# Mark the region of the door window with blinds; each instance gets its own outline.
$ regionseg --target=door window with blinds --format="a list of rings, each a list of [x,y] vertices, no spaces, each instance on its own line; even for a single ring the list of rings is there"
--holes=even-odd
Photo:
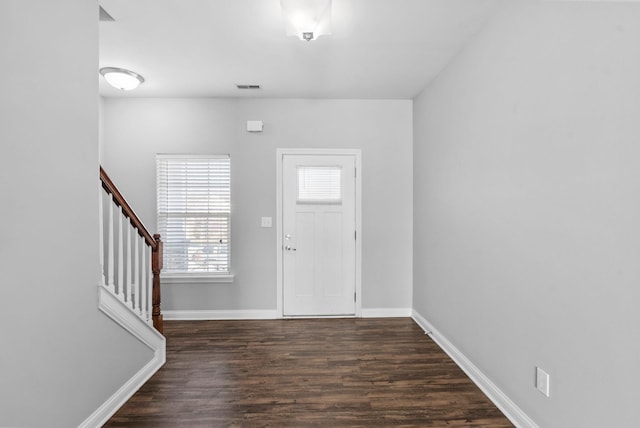
[[[298,194],[297,199],[298,203],[325,204],[339,204],[341,201],[341,167],[337,166],[306,166],[297,168],[298,188]]]
[[[170,274],[228,275],[230,271],[230,156],[191,156],[157,155],[157,190],[158,228],[164,243],[164,264],[163,271]]]

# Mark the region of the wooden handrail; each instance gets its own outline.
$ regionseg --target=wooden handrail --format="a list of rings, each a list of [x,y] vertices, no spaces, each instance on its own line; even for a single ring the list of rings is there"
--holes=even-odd
[[[123,196],[108,175],[100,165],[100,178],[102,186],[107,193],[113,196],[113,201],[117,206],[121,207],[123,215],[128,218],[131,224],[145,241],[152,251],[151,260],[152,282],[152,311],[151,315],[154,327],[163,335],[163,318],[160,307],[161,299],[161,295],[160,274],[163,266],[163,243],[159,234],[151,235]]]
[[[150,247],[155,250],[158,244],[137,216],[124,197],[104,170],[100,165],[100,177],[103,187],[107,193],[113,195],[113,199],[116,205],[121,207],[125,216],[129,219],[132,225],[136,228],[138,232],[145,240]]]

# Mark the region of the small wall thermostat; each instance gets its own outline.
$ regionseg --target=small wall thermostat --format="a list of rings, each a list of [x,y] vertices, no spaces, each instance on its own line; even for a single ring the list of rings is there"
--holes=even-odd
[[[263,121],[259,120],[249,120],[246,122],[246,126],[247,132],[262,132],[263,130]]]

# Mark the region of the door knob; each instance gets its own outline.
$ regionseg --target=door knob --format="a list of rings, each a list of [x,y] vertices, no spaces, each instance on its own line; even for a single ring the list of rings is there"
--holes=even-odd
[[[292,246],[285,246],[285,250],[290,251],[297,251],[297,249],[295,248],[290,247]]]

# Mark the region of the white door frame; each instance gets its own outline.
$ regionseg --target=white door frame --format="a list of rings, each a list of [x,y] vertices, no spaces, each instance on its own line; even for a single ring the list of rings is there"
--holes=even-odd
[[[283,298],[284,292],[283,269],[283,243],[282,239],[283,205],[283,196],[282,192],[283,178],[283,155],[350,155],[355,157],[356,176],[355,179],[355,221],[356,237],[355,262],[355,288],[356,292],[355,305],[355,317],[361,317],[362,307],[361,260],[362,262],[361,251],[361,222],[362,204],[361,195],[362,191],[361,178],[361,149],[294,149],[278,148],[276,151],[276,166],[277,178],[276,201],[276,226],[277,282],[277,318],[284,318]]]

